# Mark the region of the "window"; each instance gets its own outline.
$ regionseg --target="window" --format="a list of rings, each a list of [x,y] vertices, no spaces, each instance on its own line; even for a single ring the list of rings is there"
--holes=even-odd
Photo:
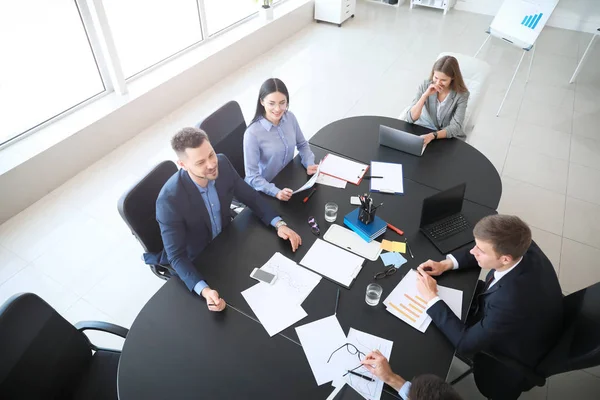
[[[253,14],[258,12],[262,0],[204,0],[205,11],[207,23],[207,30],[209,35],[212,35],[252,15]]]
[[[0,64],[0,108],[2,116],[0,120],[0,145],[13,138],[57,115],[104,91],[105,89],[76,4],[73,0],[48,0],[11,1],[5,0],[0,2],[0,53],[2,57]]]
[[[128,78],[202,40],[202,36],[197,2],[193,0],[179,0],[175,1],[161,0],[104,0],[104,6],[124,76]]]

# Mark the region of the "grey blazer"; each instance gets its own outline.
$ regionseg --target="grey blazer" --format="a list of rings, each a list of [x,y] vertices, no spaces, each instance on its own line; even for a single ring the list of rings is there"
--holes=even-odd
[[[449,105],[445,112],[441,116],[441,122],[437,118],[437,96],[430,95],[424,106],[426,109],[438,130],[446,130],[448,139],[455,137],[463,140],[467,137],[464,129],[465,115],[470,92],[458,93],[452,90],[448,96]],[[414,99],[407,112],[406,121],[411,123],[415,123],[412,117],[410,110],[419,100],[432,82],[426,79],[420,86]]]

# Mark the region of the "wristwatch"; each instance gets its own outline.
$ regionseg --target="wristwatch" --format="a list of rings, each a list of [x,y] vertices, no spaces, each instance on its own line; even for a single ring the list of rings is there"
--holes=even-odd
[[[433,136],[434,134],[434,139],[437,139],[438,135],[437,131],[432,132]]]
[[[282,220],[281,220],[277,222],[275,226],[275,227],[277,231],[280,227],[284,226],[287,226],[287,223]]]

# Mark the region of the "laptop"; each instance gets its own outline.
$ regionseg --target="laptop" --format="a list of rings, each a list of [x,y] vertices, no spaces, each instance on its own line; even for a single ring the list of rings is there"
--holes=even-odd
[[[425,149],[424,139],[420,136],[386,126],[380,124],[379,131],[379,144],[388,147],[418,156],[422,155]]]
[[[456,249],[474,241],[471,225],[461,212],[463,203],[466,184],[464,183],[450,189],[446,190],[424,199],[422,209],[420,226],[420,230],[434,245],[442,254],[447,254]]]

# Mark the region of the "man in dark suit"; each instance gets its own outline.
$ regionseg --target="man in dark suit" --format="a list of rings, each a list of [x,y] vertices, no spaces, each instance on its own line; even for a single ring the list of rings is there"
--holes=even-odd
[[[551,263],[532,239],[529,227],[519,217],[504,215],[491,215],[480,220],[474,229],[475,245],[471,250],[460,251],[439,262],[428,260],[418,267],[419,275],[417,283],[418,290],[428,303],[426,311],[436,325],[456,348],[458,353],[467,357],[474,357],[474,370],[483,377],[479,382],[485,382],[488,392],[494,394],[493,398],[516,399],[522,391],[532,388],[522,375],[481,354],[485,352],[507,357],[533,369],[557,341],[561,332],[563,312],[562,307],[562,294],[556,273]],[[432,277],[453,269],[478,267],[490,269],[485,282],[479,282],[466,323],[462,322],[437,295],[437,283]]]
[[[193,261],[214,238],[231,223],[230,208],[233,196],[245,204],[267,225],[272,225],[282,239],[289,240],[294,252],[302,242],[300,236],[286,225],[264,199],[240,177],[225,155],[216,154],[205,132],[196,128],[184,128],[172,138],[171,144],[178,157],[177,164],[182,168],[166,182],[161,191],[156,202],[156,217],[160,226],[164,249],[157,260],[150,260],[146,255],[146,261],[152,261],[162,264],[170,264],[189,289],[206,298],[209,311],[222,311],[226,304],[217,291],[209,287],[201,273],[194,266]]]

